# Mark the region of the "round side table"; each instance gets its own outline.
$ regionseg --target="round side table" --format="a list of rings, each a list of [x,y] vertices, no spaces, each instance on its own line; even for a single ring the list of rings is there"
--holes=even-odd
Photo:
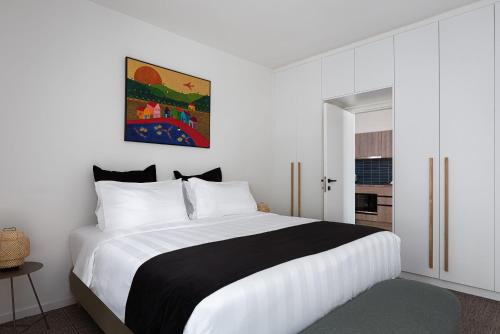
[[[30,325],[22,326],[23,327],[29,327],[25,330],[27,330],[35,323],[43,319],[47,328],[50,329],[46,316],[43,310],[37,293],[35,288],[30,274],[39,270],[43,267],[43,264],[38,262],[26,262],[18,268],[12,269],[6,269],[0,270],[0,280],[6,279],[10,279],[11,297],[12,308],[13,318],[13,326],[15,331],[17,331],[16,323],[15,306],[15,301],[13,279],[15,277],[26,275],[28,278],[37,302],[41,313],[41,318]]]

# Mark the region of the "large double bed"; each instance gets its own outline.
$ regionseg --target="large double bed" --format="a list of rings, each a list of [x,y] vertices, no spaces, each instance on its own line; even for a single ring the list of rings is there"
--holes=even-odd
[[[297,333],[328,313],[379,282],[397,277],[400,273],[400,239],[391,232],[365,229],[355,225],[321,222],[311,219],[284,216],[268,213],[255,212],[214,218],[196,219],[165,224],[159,223],[105,232],[94,226],[81,227],[70,235],[70,245],[73,264],[72,285],[77,297],[105,331],[117,333],[120,326],[124,333],[130,328],[133,333],[181,332],[189,334],[208,333]],[[158,268],[158,276],[170,280],[169,287],[160,286],[154,268]],[[264,258],[274,260],[265,265],[259,263]],[[172,320],[178,322],[175,327],[168,327]],[[153,262],[163,256],[167,262]],[[178,277],[176,268],[193,268],[179,271]],[[201,284],[205,295],[198,291]],[[287,252],[297,253],[287,258]],[[233,270],[242,270],[241,275]]]

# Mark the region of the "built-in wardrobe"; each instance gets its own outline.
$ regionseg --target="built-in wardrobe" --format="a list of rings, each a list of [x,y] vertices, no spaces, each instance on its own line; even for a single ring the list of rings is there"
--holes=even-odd
[[[474,291],[500,291],[500,19],[500,5],[492,2],[475,5],[395,32],[364,44],[358,43],[350,49],[346,48],[275,72],[274,105],[275,134],[273,138],[273,204],[279,213],[290,214],[292,205],[297,216],[297,187],[301,185],[301,215],[320,218],[322,214],[321,197],[322,162],[321,102],[340,97],[392,87],[394,127],[393,133],[394,231],[401,239],[402,270],[416,277],[428,277],[479,289]],[[301,182],[297,175],[297,162],[301,162]],[[295,168],[292,175],[291,162]]]
[[[395,218],[395,231],[402,239],[402,267],[404,271],[489,290],[494,290],[495,250],[495,196],[494,145],[495,141],[494,50],[494,6],[492,5],[433,23],[423,27],[396,35],[394,39],[395,61],[395,152],[394,156]]]
[[[323,213],[323,192],[321,184],[323,169],[322,152],[322,125],[321,72],[321,60],[316,60],[276,73],[274,77],[273,92],[273,130],[272,139],[269,146],[273,149],[272,190],[270,205],[273,212],[288,215],[322,219]]]

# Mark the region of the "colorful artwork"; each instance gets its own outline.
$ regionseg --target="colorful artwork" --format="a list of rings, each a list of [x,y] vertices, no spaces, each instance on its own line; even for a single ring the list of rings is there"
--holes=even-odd
[[[125,140],[128,141],[210,148],[210,93],[211,85],[210,81],[126,57],[126,104],[125,127]]]

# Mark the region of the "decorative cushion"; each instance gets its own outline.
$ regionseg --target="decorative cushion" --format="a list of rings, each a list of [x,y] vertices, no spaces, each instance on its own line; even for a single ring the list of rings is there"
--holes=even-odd
[[[206,172],[199,175],[189,175],[191,176],[184,175],[180,172],[176,170],[175,172],[174,170],[174,175],[175,179],[183,179],[181,180],[186,181],[192,178],[198,178],[206,181],[217,182],[222,182],[222,172],[220,167],[219,167],[217,168],[216,168]]]
[[[95,182],[102,181],[112,181],[123,182],[138,183],[155,182],[157,181],[156,172],[156,166],[152,165],[141,171],[141,170],[126,171],[122,172],[118,171],[110,171],[102,169],[99,167],[94,165],[93,168],[94,178]]]

